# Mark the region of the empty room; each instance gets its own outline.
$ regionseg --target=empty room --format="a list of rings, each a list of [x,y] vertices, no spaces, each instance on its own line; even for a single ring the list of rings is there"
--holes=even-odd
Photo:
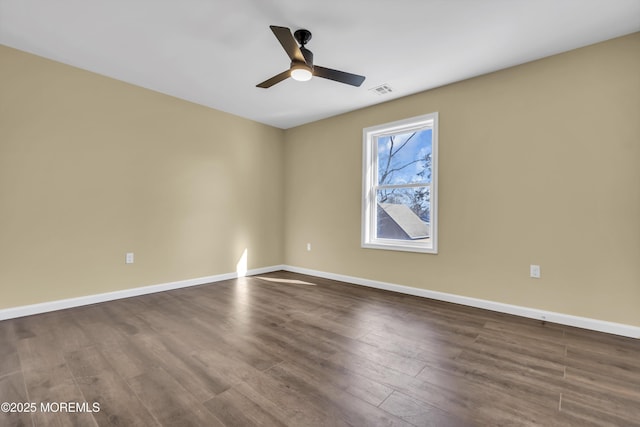
[[[223,0],[148,1],[0,0],[0,426],[640,426],[640,1],[634,0],[291,1]]]

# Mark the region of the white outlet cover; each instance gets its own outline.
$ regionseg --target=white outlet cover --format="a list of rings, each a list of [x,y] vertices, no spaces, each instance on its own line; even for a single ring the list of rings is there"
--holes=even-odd
[[[530,265],[530,277],[533,278],[540,278],[541,276],[541,270],[539,265]]]

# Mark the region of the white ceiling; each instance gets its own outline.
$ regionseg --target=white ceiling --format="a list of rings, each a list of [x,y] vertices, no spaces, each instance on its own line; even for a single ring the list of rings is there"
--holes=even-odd
[[[140,86],[281,128],[288,128],[367,106],[634,32],[640,31],[640,0],[303,0],[0,0],[0,43],[12,47]],[[358,88],[319,78],[304,83],[289,79],[269,89],[255,88],[256,84],[288,68],[289,60],[268,25],[309,29],[314,35],[307,47],[314,52],[316,64],[367,76],[365,82]],[[368,89],[387,83],[394,89],[392,94],[379,96]]]

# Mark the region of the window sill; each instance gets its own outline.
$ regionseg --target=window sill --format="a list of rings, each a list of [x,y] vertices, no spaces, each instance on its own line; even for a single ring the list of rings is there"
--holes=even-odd
[[[400,241],[388,242],[374,242],[362,243],[361,247],[365,249],[372,249],[387,250],[422,253],[437,254],[437,250],[430,245],[431,239],[421,239],[418,244]],[[429,246],[426,246],[425,243],[429,243]]]

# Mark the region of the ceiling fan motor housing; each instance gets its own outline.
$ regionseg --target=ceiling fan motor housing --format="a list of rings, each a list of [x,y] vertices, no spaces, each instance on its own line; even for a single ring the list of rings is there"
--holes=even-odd
[[[294,37],[298,42],[300,45],[304,46],[310,39],[311,41],[312,36],[311,32],[305,29],[299,29],[294,32]]]

